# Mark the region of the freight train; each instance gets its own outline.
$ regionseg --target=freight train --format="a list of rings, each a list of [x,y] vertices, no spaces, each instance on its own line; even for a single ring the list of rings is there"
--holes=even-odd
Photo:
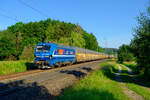
[[[101,59],[112,58],[113,56],[114,55],[110,55],[103,53],[101,53],[90,50],[74,47],[60,46],[58,44],[50,42],[46,42],[48,43],[38,43],[35,49],[35,59],[34,61],[39,68],[42,69],[57,67],[59,67],[63,65],[76,63],[80,62],[84,62],[89,61]]]

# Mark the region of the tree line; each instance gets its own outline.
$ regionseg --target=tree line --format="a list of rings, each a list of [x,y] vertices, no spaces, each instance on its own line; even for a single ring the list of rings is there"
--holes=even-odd
[[[99,46],[97,41],[96,38],[93,33],[89,33],[84,30],[81,26],[77,24],[67,23],[62,21],[56,20],[46,19],[48,20],[44,20],[37,22],[33,22],[25,23],[19,22],[14,25],[8,27],[6,30],[0,31],[0,60],[19,60],[21,59],[26,60],[30,59],[29,60],[34,58],[34,50],[35,46],[37,43],[50,41],[54,42],[58,44],[62,44],[68,46],[74,46],[82,48],[84,48],[101,52],[103,52],[103,48],[102,48]]]
[[[130,61],[135,60],[137,64],[137,69],[136,69],[137,71],[135,72],[139,73],[143,73],[144,75],[149,77],[150,75],[150,6],[147,13],[141,13],[140,16],[137,17],[138,24],[134,30],[134,32],[133,39],[132,39],[130,44],[128,45],[124,45],[120,46],[119,50],[118,51],[118,61],[121,62],[126,61]]]

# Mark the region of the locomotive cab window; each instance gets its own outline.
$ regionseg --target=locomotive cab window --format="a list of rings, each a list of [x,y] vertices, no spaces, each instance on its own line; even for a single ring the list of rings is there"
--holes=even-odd
[[[55,52],[55,54],[58,54],[58,49],[56,49]]]
[[[50,46],[43,45],[41,46],[37,46],[36,48],[36,52],[49,52],[50,50]]]

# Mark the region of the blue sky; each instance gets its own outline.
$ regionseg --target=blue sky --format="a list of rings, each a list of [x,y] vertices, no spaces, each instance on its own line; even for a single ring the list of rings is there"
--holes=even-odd
[[[105,47],[110,47],[117,48],[121,45],[124,44],[128,44],[132,38],[133,30],[137,23],[136,18],[140,13],[141,12],[145,12],[148,5],[148,0],[1,0],[0,3],[0,30],[4,30],[5,29],[9,26],[16,23],[18,21],[21,21],[25,23],[32,21],[38,21],[47,19],[49,16],[49,18],[67,22],[70,22],[81,25],[87,32],[94,33],[98,41],[100,46]],[[26,3],[34,8],[39,10],[43,14],[40,14],[37,12],[19,2],[20,1],[26,2]],[[11,19],[10,19],[6,17],[11,17]],[[17,21],[16,20],[12,19],[17,19]]]

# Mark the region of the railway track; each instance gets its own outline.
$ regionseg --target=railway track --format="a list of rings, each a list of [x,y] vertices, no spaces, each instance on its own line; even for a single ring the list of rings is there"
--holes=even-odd
[[[4,75],[0,75],[0,80],[11,79],[16,78],[22,76],[33,74],[38,73],[49,71],[53,70],[57,70],[64,69],[66,67],[71,66],[69,65],[65,65],[65,66],[54,68],[46,70],[43,70],[37,69],[24,72],[13,73],[11,74]],[[72,64],[75,65],[81,65],[87,62],[82,62],[84,63]]]
[[[0,80],[11,79],[11,78],[15,78],[25,75],[37,73],[42,72],[44,71],[37,69],[35,70],[33,70],[25,72],[21,72],[12,74],[4,75],[0,75]]]
[[[102,61],[92,61],[94,62],[89,62],[77,64],[70,66],[63,67],[49,70],[35,70],[27,72],[19,73],[17,75],[13,74],[11,75],[4,75],[2,79],[1,77],[0,84],[0,98],[3,97],[7,97],[9,95],[13,95],[11,94],[16,93],[23,90],[27,89],[29,87],[52,85],[52,87],[55,86],[56,81],[58,84],[59,82],[58,87],[60,83],[61,84],[64,84],[58,81],[61,80],[68,80],[69,78],[71,79],[75,79],[76,76],[81,73],[85,73],[85,74],[90,73],[84,68],[88,69],[93,68],[92,70],[94,70],[94,66],[95,66],[101,62]],[[79,71],[80,73],[78,73]],[[25,76],[27,77],[24,77]]]

